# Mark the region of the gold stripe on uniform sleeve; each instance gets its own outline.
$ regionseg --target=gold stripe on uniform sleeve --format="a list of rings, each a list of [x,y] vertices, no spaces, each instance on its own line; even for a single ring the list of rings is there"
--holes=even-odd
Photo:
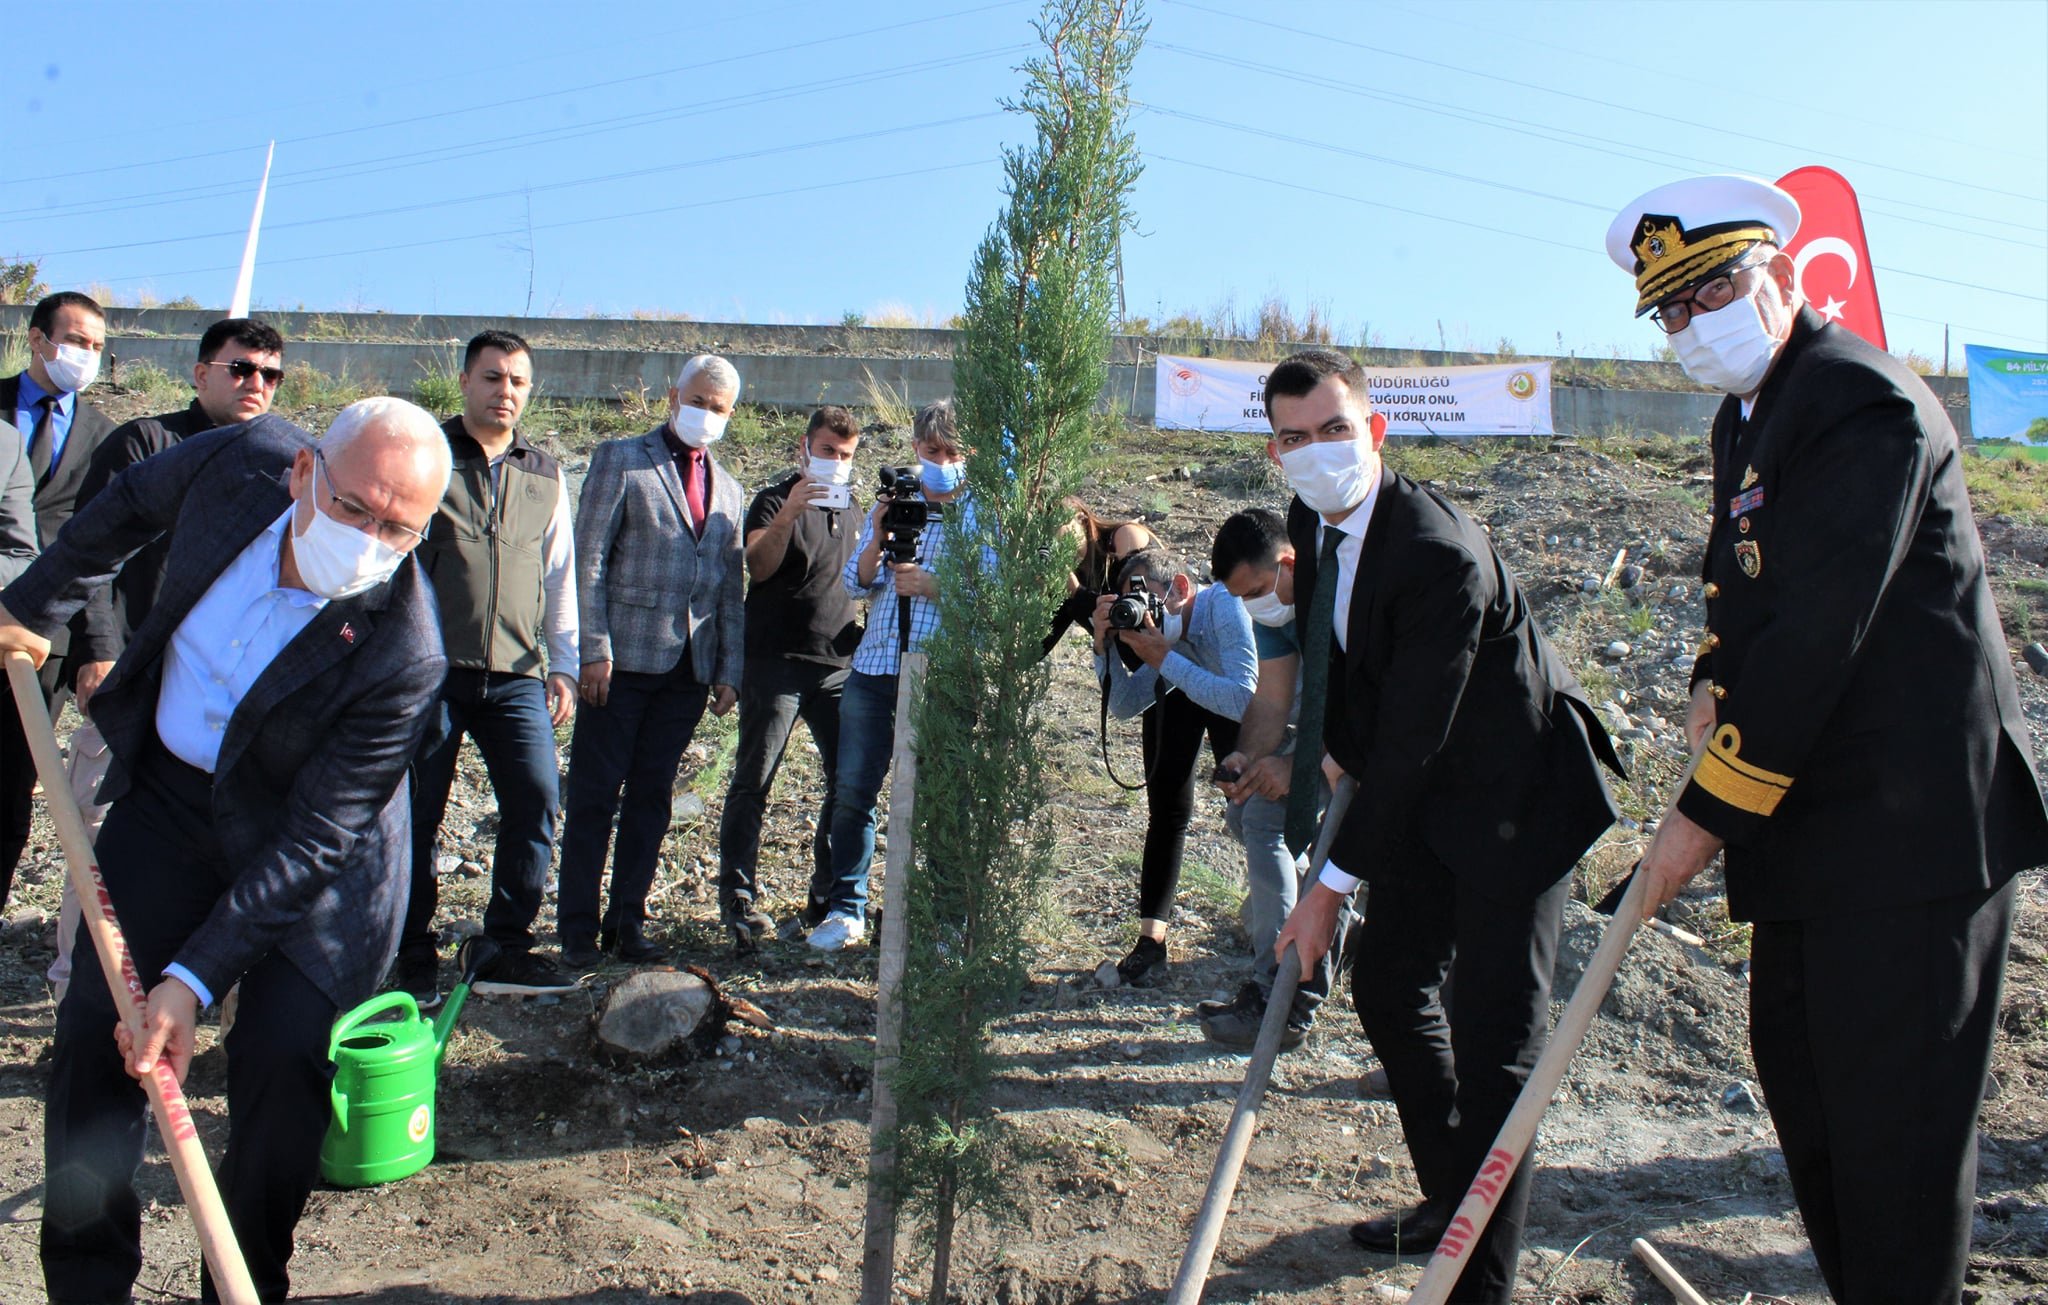
[[[1722,725],[1715,733],[1693,777],[1701,787],[1720,800],[1739,809],[1766,816],[1771,815],[1793,782],[1792,778],[1743,761],[1739,757],[1740,733],[1733,725]]]

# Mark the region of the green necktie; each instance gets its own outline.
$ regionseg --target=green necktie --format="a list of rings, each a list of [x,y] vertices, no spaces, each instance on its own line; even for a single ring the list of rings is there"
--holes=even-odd
[[[1325,712],[1336,596],[1340,579],[1337,552],[1343,533],[1325,524],[1315,578],[1315,587],[1301,633],[1302,677],[1295,746],[1285,826],[1285,838],[1290,852],[1299,855],[1313,844],[1317,829]]]

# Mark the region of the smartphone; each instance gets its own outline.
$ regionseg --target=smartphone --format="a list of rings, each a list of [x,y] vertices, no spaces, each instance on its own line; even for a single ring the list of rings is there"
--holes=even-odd
[[[1211,774],[1211,781],[1220,784],[1235,784],[1241,779],[1241,772],[1236,769],[1219,764]]]
[[[821,487],[823,492],[813,501],[812,506],[822,509],[845,509],[851,505],[852,486],[826,484]]]

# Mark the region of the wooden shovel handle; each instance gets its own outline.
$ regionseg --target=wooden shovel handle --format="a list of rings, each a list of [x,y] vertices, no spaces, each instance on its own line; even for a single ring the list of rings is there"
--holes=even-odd
[[[11,650],[4,657],[17,708],[67,863],[67,871],[118,1013],[138,1046],[141,1042],[146,991],[129,953],[67,777],[34,665],[26,654]],[[258,1305],[258,1295],[243,1258],[181,1088],[167,1058],[161,1058],[143,1085],[216,1287],[226,1305]]]

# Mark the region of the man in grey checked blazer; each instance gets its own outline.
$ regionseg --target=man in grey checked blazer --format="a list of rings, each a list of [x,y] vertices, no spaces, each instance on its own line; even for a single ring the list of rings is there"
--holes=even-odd
[[[671,814],[672,790],[681,758],[708,701],[718,716],[733,709],[742,666],[743,597],[742,488],[710,453],[737,401],[741,381],[729,361],[701,354],[687,361],[669,393],[670,420],[651,433],[598,446],[583,486],[575,527],[582,658],[579,711],[571,746],[561,850],[558,924],[565,964],[586,967],[607,951],[633,962],[658,961],[663,951],[644,937],[645,904]],[[609,905],[599,917],[600,885],[614,818],[618,823]]]
[[[220,1171],[224,1202],[262,1300],[284,1299],[293,1229],[311,1189],[330,1109],[327,1035],[337,1012],[367,998],[393,955],[408,888],[409,808],[402,781],[446,669],[439,624],[427,582],[404,548],[430,519],[448,480],[446,444],[429,415],[398,400],[372,399],[345,409],[324,441],[273,415],[201,434],[127,469],[78,514],[0,598],[0,648],[37,653],[123,561],[168,530],[173,536],[160,598],[94,696],[94,714],[113,756],[101,793],[112,805],[95,848],[147,997],[144,1045],[126,1062],[110,1034],[117,1017],[89,936],[80,930],[77,969],[58,1015],[48,1092],[42,1257],[49,1297],[56,1302],[127,1300],[140,1264],[140,1208],[131,1180],[143,1156],[146,1109],[136,1074],[162,1056],[183,1077],[197,1009],[241,983],[238,1018],[227,1040],[230,1137]],[[344,586],[320,546],[363,547],[375,537],[396,569],[363,568]]]

